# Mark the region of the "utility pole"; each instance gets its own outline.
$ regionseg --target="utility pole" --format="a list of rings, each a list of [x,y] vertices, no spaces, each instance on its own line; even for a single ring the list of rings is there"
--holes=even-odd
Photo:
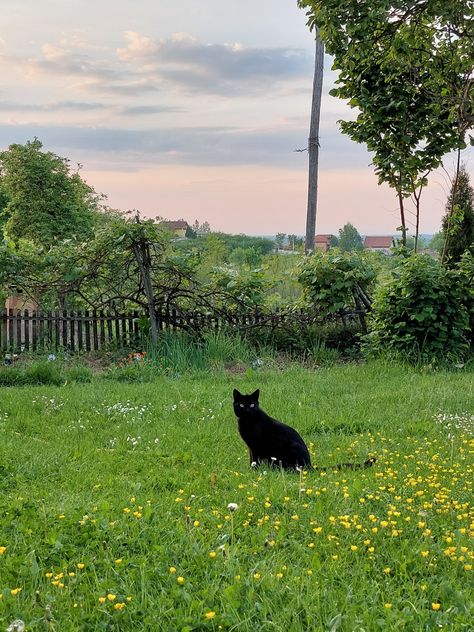
[[[310,132],[308,142],[309,170],[308,177],[308,198],[306,228],[305,243],[305,252],[306,254],[314,250],[314,243],[316,227],[317,196],[318,182],[319,142],[319,134],[321,102],[323,78],[324,54],[324,45],[320,36],[319,28],[315,25],[315,64],[311,113]]]

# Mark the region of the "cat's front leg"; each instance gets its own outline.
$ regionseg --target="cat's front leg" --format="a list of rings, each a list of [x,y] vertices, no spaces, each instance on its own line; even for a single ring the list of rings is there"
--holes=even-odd
[[[255,459],[252,451],[249,447],[249,453],[250,465],[253,466],[256,461],[256,459]]]

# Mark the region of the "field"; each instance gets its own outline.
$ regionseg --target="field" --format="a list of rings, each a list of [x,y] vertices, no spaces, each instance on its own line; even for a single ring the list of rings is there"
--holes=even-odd
[[[97,378],[90,384],[70,384],[60,387],[20,387],[0,389],[1,490],[0,533],[0,627],[5,630],[16,618],[24,621],[27,630],[162,630],[167,631],[222,630],[279,632],[405,630],[412,632],[439,629],[472,631],[474,618],[474,410],[472,373],[422,372],[390,364],[376,363],[363,366],[347,365],[312,371],[295,368],[239,374],[201,374],[173,379],[167,376],[150,383],[125,384]],[[310,444],[315,465],[377,457],[377,465],[366,471],[288,473],[251,469],[232,412],[231,392],[234,386],[245,392],[261,388],[261,406],[269,413],[295,426]]]

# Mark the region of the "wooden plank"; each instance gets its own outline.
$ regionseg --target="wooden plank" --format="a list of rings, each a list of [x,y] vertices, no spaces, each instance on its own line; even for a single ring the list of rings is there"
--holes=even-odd
[[[77,350],[79,351],[83,351],[84,347],[83,332],[83,327],[84,323],[83,314],[82,312],[76,312],[76,317],[77,339]]]
[[[93,342],[93,350],[95,351],[99,349],[98,334],[98,319],[96,310],[93,310],[92,315],[92,320]]]
[[[103,311],[101,310],[99,313],[99,346],[102,351],[105,347],[106,340],[105,327],[105,316]]]
[[[85,345],[86,351],[90,352],[91,350],[91,334],[90,319],[90,315],[88,310],[87,309],[84,313],[85,335]]]

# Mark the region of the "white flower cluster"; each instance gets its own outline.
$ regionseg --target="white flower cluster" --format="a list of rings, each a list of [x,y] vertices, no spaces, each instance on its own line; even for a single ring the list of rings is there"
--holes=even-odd
[[[439,413],[434,417],[435,421],[444,427],[448,432],[448,438],[452,438],[456,434],[462,433],[467,435],[474,436],[474,414],[470,414],[466,412],[461,413]]]
[[[56,412],[60,410],[64,407],[65,403],[64,401],[58,398],[49,398],[45,396],[42,396],[37,399],[32,400],[32,404],[40,405],[46,413]]]
[[[120,402],[110,405],[103,404],[103,412],[110,417],[120,417],[129,419],[131,421],[135,421],[142,420],[143,418],[150,408],[150,404],[135,405],[130,402],[130,399],[125,402]]]

